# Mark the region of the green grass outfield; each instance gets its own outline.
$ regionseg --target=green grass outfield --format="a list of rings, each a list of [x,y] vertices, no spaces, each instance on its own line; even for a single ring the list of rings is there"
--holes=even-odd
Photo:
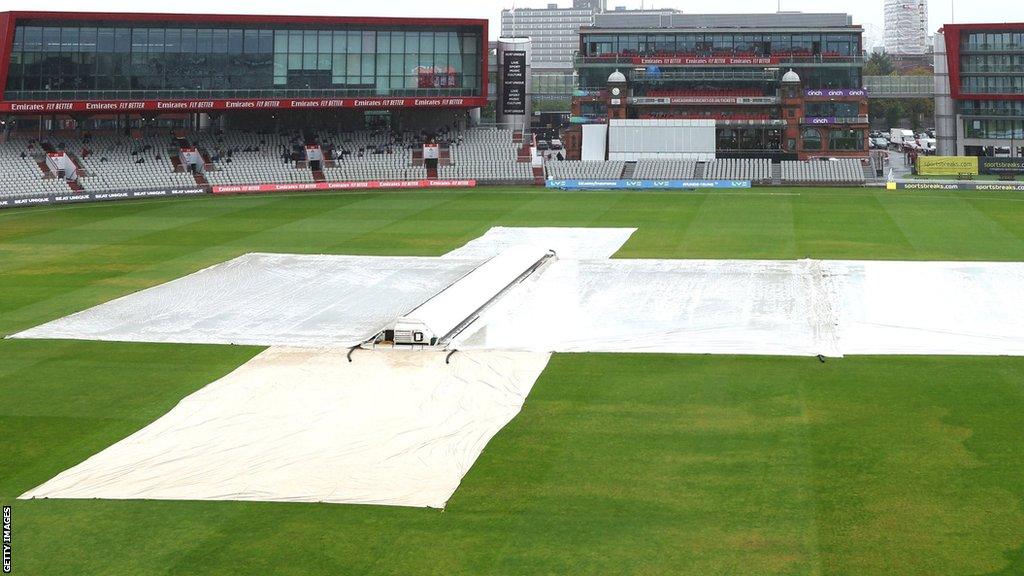
[[[491,442],[444,511],[380,507],[268,503],[108,501],[15,501],[15,497],[157,419],[185,396],[247,361],[259,348],[82,342],[0,341],[0,500],[13,506],[14,575],[368,574],[793,575],[1024,575],[1024,358],[854,357],[826,362],[802,358],[642,355],[556,355],[535,387],[521,414]],[[252,251],[439,255],[478,236],[491,226],[627,226],[640,228],[617,258],[818,258],[1024,261],[1024,194],[805,189],[702,193],[554,193],[529,189],[470,191],[237,197],[99,204],[0,212],[0,333],[11,333]]]

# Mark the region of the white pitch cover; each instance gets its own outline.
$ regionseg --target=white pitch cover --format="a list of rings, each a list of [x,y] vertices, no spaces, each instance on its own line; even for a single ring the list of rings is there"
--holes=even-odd
[[[489,309],[451,344],[456,349],[507,349],[564,352],[633,352],[839,356],[833,280],[816,261],[620,260],[565,261],[560,259],[525,281]]]
[[[446,353],[385,350],[356,351],[350,364],[345,349],[273,349],[267,350],[239,369],[182,400],[174,409],[145,428],[26,493],[21,498],[280,501],[367,504],[443,508],[490,439],[518,414],[532,387],[550,359],[547,354],[504,352],[456,353],[446,364]]]
[[[374,335],[397,317],[409,311],[480,265],[483,259],[473,260],[401,257],[266,254],[248,254],[167,283],[129,295],[16,334],[14,338],[35,338],[283,346],[353,346]]]
[[[594,260],[611,258],[630,238],[636,232],[637,228],[585,228],[539,227],[526,228],[510,227],[492,227],[484,235],[470,241],[463,246],[444,255],[443,258],[452,258],[466,260],[483,260],[494,256],[509,248],[516,246],[531,246],[538,249],[555,251],[559,259],[570,260]]]
[[[428,328],[431,334],[438,338],[444,337],[479,310],[528,271],[539,264],[548,254],[547,250],[526,246],[516,246],[505,250],[480,266],[408,314],[402,316],[398,322],[417,322]]]
[[[1024,355],[1024,264],[989,262],[919,262],[846,261],[831,263],[836,275],[844,275],[838,306],[842,313],[840,338],[843,354],[1014,355]]]

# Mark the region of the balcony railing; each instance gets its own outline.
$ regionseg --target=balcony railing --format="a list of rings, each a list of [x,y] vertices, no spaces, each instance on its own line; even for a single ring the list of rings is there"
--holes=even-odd
[[[1024,52],[1024,44],[1014,43],[964,43],[961,48],[961,52]]]
[[[636,60],[640,58],[665,59],[772,59],[771,64],[755,63],[748,64],[732,63],[721,64],[728,66],[762,66],[811,64],[828,65],[843,65],[864,64],[864,57],[859,55],[817,54],[795,55],[790,54],[784,55],[764,54],[760,55],[746,54],[622,54],[595,56],[588,56],[582,55],[578,52],[574,54],[573,61],[575,65],[637,65]],[[692,64],[681,63],[661,64],[671,66],[706,66],[715,64],[696,63]]]
[[[687,69],[663,69],[653,74],[648,70],[633,70],[632,75],[632,81],[642,83],[654,81],[687,81],[720,82],[745,81],[760,82],[777,82],[779,78],[778,72],[771,70],[740,69],[726,70],[708,70],[697,68],[689,68]]]
[[[1022,67],[1010,65],[969,65],[961,67],[961,74],[991,74],[1003,76],[1006,75],[1022,75]]]
[[[963,95],[1015,95],[1024,94],[1024,86],[1004,87],[976,87],[962,86],[961,91]]]
[[[17,101],[56,100],[146,100],[169,99],[194,100],[211,99],[257,99],[354,97],[367,98],[411,97],[472,97],[480,95],[478,90],[467,88],[423,89],[407,89],[391,90],[384,94],[377,93],[373,89],[361,88],[351,88],[337,89],[240,89],[202,90],[9,90],[5,92],[5,99]]]
[[[971,109],[965,108],[960,113],[965,117],[989,117],[1006,118],[1019,119],[1024,118],[1024,110],[1013,110],[990,108],[975,108]]]
[[[858,124],[865,124],[869,122],[868,114],[848,117],[802,117],[799,122],[803,125],[835,125]]]

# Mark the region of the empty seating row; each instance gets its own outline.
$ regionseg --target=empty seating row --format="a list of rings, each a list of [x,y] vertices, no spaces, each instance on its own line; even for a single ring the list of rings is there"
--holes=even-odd
[[[697,166],[697,162],[693,161],[675,160],[639,160],[636,165],[636,169],[634,173],[635,179],[662,179],[685,180],[694,179]]]
[[[618,161],[556,161],[546,163],[547,177],[557,179],[621,179],[626,162]]]
[[[718,159],[705,164],[703,178],[711,180],[749,180],[756,183],[770,183],[772,179],[772,168],[771,161],[767,159]]]
[[[782,170],[781,178],[782,184],[862,184],[866,182],[864,169],[860,161],[855,159],[840,159],[828,161],[784,161],[781,166]]]
[[[505,181],[532,181],[533,177],[532,168],[530,162],[518,162],[520,144],[514,143],[513,130],[489,128],[474,128],[461,133],[459,138],[450,146],[451,166],[439,165],[439,177],[454,179],[471,179]]]
[[[25,141],[10,141],[0,143],[0,172],[4,176],[0,180],[0,199],[20,198],[67,193],[71,190],[64,181],[53,176],[46,178],[38,163],[37,157],[42,158],[37,147],[33,152],[29,150]]]

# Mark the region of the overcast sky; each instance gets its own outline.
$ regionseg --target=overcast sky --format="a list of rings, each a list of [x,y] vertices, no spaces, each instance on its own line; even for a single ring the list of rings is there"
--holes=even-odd
[[[513,0],[338,0],[330,1],[308,0],[275,1],[265,0],[181,0],[141,3],[137,0],[0,0],[0,11],[17,10],[155,11],[306,15],[357,15],[490,18],[492,38],[497,35],[501,8],[512,8]],[[982,22],[1001,21],[1024,22],[1024,0],[930,0],[930,28],[932,32],[951,19],[951,2],[956,1],[956,22]],[[883,0],[782,0],[782,9],[788,11],[822,12],[828,11],[853,13],[855,23],[883,25]],[[672,7],[688,12],[709,12],[709,6],[716,12],[762,12],[776,10],[776,0],[720,0],[710,5],[706,1],[690,0],[646,0],[646,7]],[[517,7],[541,7],[556,0],[515,0]],[[639,8],[642,0],[609,0],[609,6],[624,5],[630,8]],[[571,0],[560,0],[559,5],[571,5]]]

